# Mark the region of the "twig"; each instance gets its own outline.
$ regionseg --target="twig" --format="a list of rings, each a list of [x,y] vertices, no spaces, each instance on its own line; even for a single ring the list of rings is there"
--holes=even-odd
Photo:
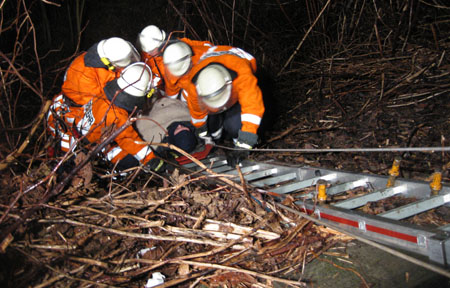
[[[168,147],[173,150],[174,150],[187,157],[193,162],[205,170],[205,171],[214,176],[217,176],[217,179],[227,184],[233,188],[237,189],[238,191],[242,191],[244,190],[242,186],[236,183],[231,180],[219,175],[209,168],[207,167],[200,161],[176,146],[171,144],[157,144],[159,145]]]
[[[31,129],[28,135],[19,148],[13,153],[7,156],[0,164],[0,171],[4,170],[6,168],[15,160],[16,160],[17,156],[21,154],[31,141],[31,137],[32,137],[39,126],[42,120],[46,114],[49,108],[52,103],[52,101],[48,100],[42,105],[41,111],[39,114],[35,123]]]
[[[153,240],[166,241],[185,242],[192,243],[209,245],[214,246],[223,246],[227,243],[223,243],[206,239],[195,239],[183,237],[173,236],[162,236],[150,234],[135,233],[131,232],[127,232],[120,230],[109,228],[87,223],[83,223],[75,220],[67,219],[51,219],[47,220],[43,219],[38,221],[41,223],[64,223],[77,226],[86,227],[93,229],[95,229],[109,233],[137,239]]]
[[[370,287],[367,282],[362,276],[361,274],[354,269],[349,267],[343,267],[339,265],[338,265],[332,261],[327,259],[321,258],[320,258],[316,256],[316,260],[317,258],[320,262],[321,261],[329,263],[339,269],[350,271],[357,275],[361,280],[363,284],[366,288],[368,288]],[[313,251],[311,252],[314,254],[315,254]]]
[[[242,273],[269,280],[290,285],[294,287],[306,287],[306,284],[303,282],[293,281],[267,275],[249,270],[232,267],[216,264],[210,263],[206,263],[184,260],[171,260],[170,263],[186,264],[194,266],[211,268]]]
[[[293,53],[289,58],[281,69],[277,74],[277,77],[279,77],[295,56],[300,49],[304,41],[305,41],[309,34],[312,30],[328,6],[331,1],[332,0],[328,0],[314,21],[310,26]]]
[[[374,25],[375,34],[376,36],[379,49],[380,57],[383,58],[383,50],[380,37],[376,23]]]
[[[45,263],[43,263],[37,259],[37,258],[32,255],[27,253],[21,249],[17,248],[16,249],[34,262],[40,264],[38,265],[43,265],[48,269],[58,274],[58,278],[56,279],[55,277],[55,281],[56,281],[62,278],[66,278],[88,283],[98,285],[104,287],[117,287],[115,286],[99,283],[98,282],[85,279],[74,277],[67,273],[61,271]],[[76,271],[75,273],[82,270],[86,268],[84,265],[79,268],[83,268],[79,270],[77,269],[71,271]],[[40,287],[45,287],[43,286],[37,286]],[[50,284],[45,284],[48,285]]]
[[[177,8],[172,1],[173,0],[168,0],[168,1],[171,6],[175,11],[181,19],[186,27],[189,29],[196,39],[200,39],[200,38],[194,29],[189,23],[189,22],[182,14]]]
[[[247,190],[246,186],[246,182],[239,165],[236,165],[236,167],[240,180],[242,187],[242,191],[249,207],[251,207],[251,210],[255,210],[252,200]]]
[[[198,229],[201,225],[201,224],[205,218],[207,213],[207,210],[206,209],[202,209],[201,213],[199,217],[196,221],[192,228],[194,229]]]
[[[437,64],[433,62],[434,63],[432,63],[426,67],[423,68],[417,72],[403,79],[395,86],[384,93],[384,97],[387,95],[391,94],[392,92],[405,85],[410,83],[411,81],[419,76],[424,72],[429,69],[434,67]]]
[[[292,132],[294,135],[304,133],[316,132],[323,131],[331,130],[336,129],[343,125],[344,124],[338,124],[338,125],[330,127],[323,127],[307,129],[297,130],[295,129],[299,127],[296,125],[294,125],[290,127],[286,130],[274,137],[267,140],[266,143],[267,144],[273,142],[282,138]]]
[[[204,229],[208,230],[219,231],[223,230],[230,231],[234,233],[246,235],[248,233],[255,233],[255,236],[271,240],[279,238],[281,236],[276,233],[271,232],[259,229],[252,228],[239,225],[232,223],[228,223],[216,220],[210,219],[204,219],[205,224],[204,225]],[[197,220],[200,218],[193,216],[184,214],[160,208],[156,210],[161,213],[165,213],[174,215],[182,217],[193,220]],[[261,225],[258,227],[263,227]]]
[[[62,274],[58,274],[58,275],[47,280],[40,284],[33,287],[34,288],[43,288],[52,284],[55,282],[60,280],[66,277],[66,276]],[[68,272],[69,276],[71,274],[75,274],[81,271],[87,267],[84,265],[82,265]]]

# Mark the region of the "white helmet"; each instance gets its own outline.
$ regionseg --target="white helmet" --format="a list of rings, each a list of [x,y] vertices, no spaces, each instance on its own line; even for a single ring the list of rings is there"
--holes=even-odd
[[[140,97],[144,96],[150,91],[152,80],[152,74],[151,70],[149,66],[142,62],[138,62],[132,64],[128,66],[122,71],[121,76],[117,79],[117,83],[120,88],[125,92],[130,95]]]
[[[156,54],[155,51],[158,48],[163,44],[166,38],[166,34],[165,32],[154,25],[149,25],[143,29],[139,35],[138,40],[142,50],[143,51],[150,54]]]
[[[230,74],[226,68],[222,65],[218,64],[210,64],[200,71],[195,82],[197,94],[200,101],[209,107],[215,109],[219,109],[224,107],[228,102],[230,100],[232,87],[232,78]]]
[[[121,38],[113,37],[108,39],[100,41],[97,47],[97,51],[103,63],[109,67],[111,65],[114,67],[125,67],[130,64],[139,61],[139,55],[133,45],[127,41]]]
[[[191,47],[187,44],[181,41],[178,41],[167,46],[164,51],[163,56],[163,62],[165,66],[168,70],[173,76],[179,77],[183,75],[190,69],[192,52]]]

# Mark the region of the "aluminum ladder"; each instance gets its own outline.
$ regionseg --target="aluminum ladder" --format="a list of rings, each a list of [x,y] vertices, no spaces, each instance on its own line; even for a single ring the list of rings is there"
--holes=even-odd
[[[430,182],[409,180],[401,178],[396,178],[393,186],[386,188],[390,176],[382,176],[345,172],[306,166],[296,167],[274,164],[267,162],[261,163],[247,160],[241,164],[241,172],[248,184],[265,190],[283,195],[293,195],[297,192],[308,188],[312,191],[295,196],[296,204],[304,211],[317,217],[326,223],[330,223],[359,236],[390,246],[428,257],[430,261],[445,267],[450,267],[450,225],[445,225],[441,227],[424,227],[408,223],[402,220],[431,209],[450,205],[450,186],[443,183],[438,195],[431,195]],[[394,196],[413,197],[418,201],[375,215],[364,213],[357,209],[370,202],[374,202]],[[317,203],[315,186],[319,180],[327,183],[327,193],[329,197],[338,195],[359,187],[367,189],[369,193],[329,204]],[[200,161],[216,173],[235,175],[233,181],[240,182],[240,178],[236,169],[227,165],[225,156],[211,156]],[[191,171],[202,170],[199,166],[193,163],[181,166]]]

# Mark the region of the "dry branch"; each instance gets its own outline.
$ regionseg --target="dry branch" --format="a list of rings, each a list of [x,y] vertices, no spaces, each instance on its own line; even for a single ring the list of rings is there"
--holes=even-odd
[[[38,128],[38,127],[43,124],[41,123],[47,113],[49,108],[52,103],[52,102],[48,100],[44,103],[43,104],[42,108],[36,120],[27,137],[26,138],[17,150],[7,156],[0,164],[0,171],[4,170],[10,164],[14,161],[20,156],[30,143],[31,139]]]

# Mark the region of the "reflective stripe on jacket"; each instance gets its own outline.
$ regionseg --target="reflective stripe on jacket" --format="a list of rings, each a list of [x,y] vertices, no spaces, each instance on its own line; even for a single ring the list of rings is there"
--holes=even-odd
[[[63,95],[59,94],[53,98],[53,103],[50,107],[49,111],[47,114],[47,131],[54,137],[60,141],[60,147],[63,152],[74,151],[76,147],[77,141],[76,137],[73,134],[73,130],[75,119],[76,117],[80,117],[81,107],[71,107],[67,104]]]

